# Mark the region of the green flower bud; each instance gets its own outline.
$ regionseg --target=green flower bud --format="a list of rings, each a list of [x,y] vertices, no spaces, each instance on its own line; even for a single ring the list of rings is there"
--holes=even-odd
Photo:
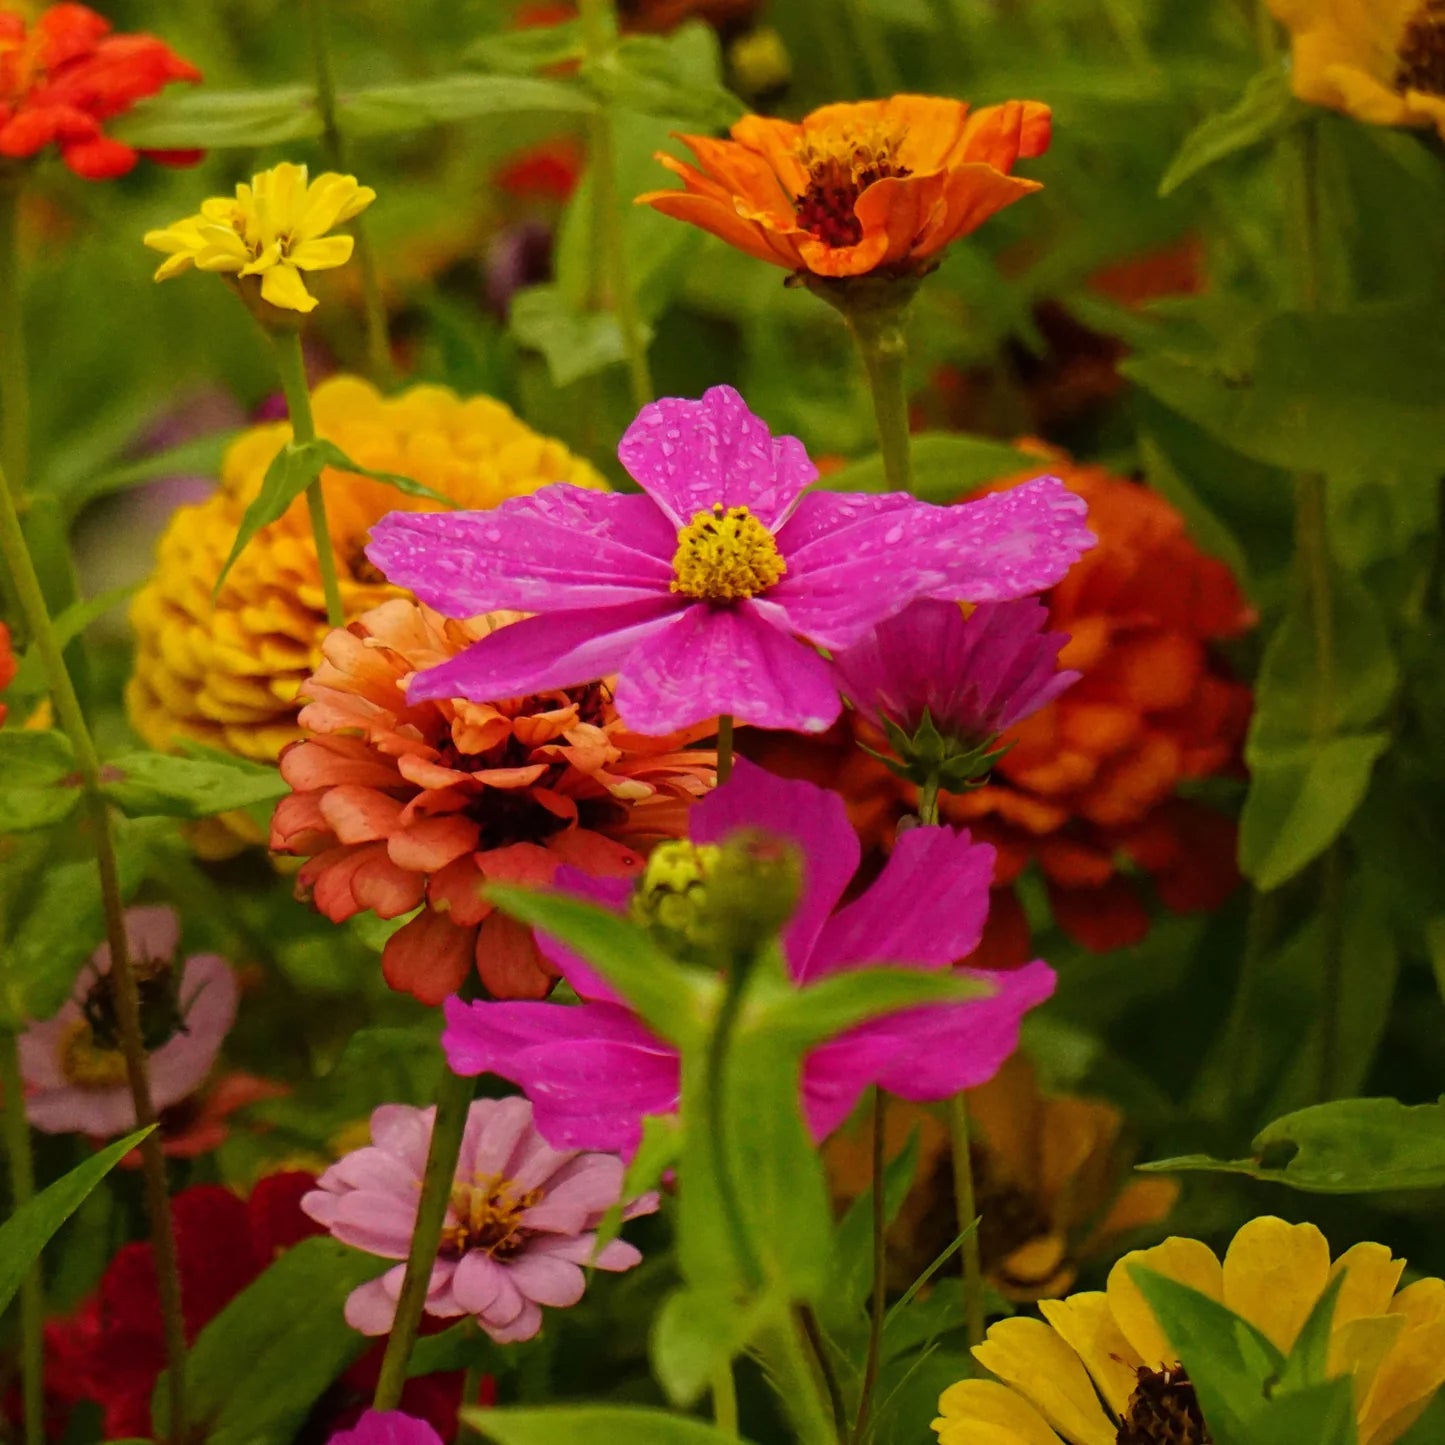
[[[665,952],[682,959],[693,959],[710,954],[716,944],[707,910],[708,886],[720,852],[715,845],[698,845],[682,840],[659,843],[650,856],[644,873],[629,902],[629,918],[648,929]]]
[[[706,910],[712,936],[731,957],[751,953],[778,934],[795,912],[803,885],[803,857],[792,842],[752,830],[740,832],[727,839],[718,852],[707,890]]]

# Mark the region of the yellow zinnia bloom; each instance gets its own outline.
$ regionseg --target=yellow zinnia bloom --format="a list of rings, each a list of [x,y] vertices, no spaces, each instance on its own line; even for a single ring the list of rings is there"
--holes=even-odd
[[[131,724],[149,746],[162,750],[186,739],[268,763],[296,736],[297,691],[321,661],[321,643],[328,630],[324,597],[305,501],[299,497],[279,520],[260,531],[235,564],[214,602],[211,593],[245,510],[258,492],[267,467],[291,434],[288,423],[253,426],[232,444],[223,462],[219,488],[202,504],[178,508],[158,545],[155,570],[131,604],[137,656],[125,695]],[[485,396],[462,398],[442,387],[422,385],[387,399],[359,378],[335,377],[315,388],[313,407],[319,435],[332,441],[360,465],[410,476],[469,509],[485,509],[558,480],[605,490],[604,478],[559,442],[534,432],[501,403]],[[388,584],[363,555],[371,524],[393,510],[437,510],[437,503],[406,496],[381,482],[327,468],[323,476],[343,601],[349,619],[405,592]]]
[[[203,202],[199,213],[144,235],[144,244],[167,255],[153,276],[159,282],[190,268],[234,275],[239,278],[260,277],[260,298],[275,307],[309,313],[318,303],[306,288],[300,272],[332,269],[346,264],[355,245],[352,236],[326,234],[334,227],[356,216],[375,199],[375,192],[350,176],[329,172],[308,183],[307,166],[283,163],[255,175],[250,184],[238,184],[234,197],[212,197]]]
[[[1272,13],[1290,30],[1292,41],[1292,84],[1295,95],[1310,103],[1339,110],[1371,124],[1398,126],[1435,126],[1445,135],[1445,4],[1440,0],[1267,0]]]
[[[1263,1216],[1239,1229],[1222,1262],[1205,1244],[1180,1237],[1124,1256],[1110,1273],[1105,1290],[1041,1303],[1044,1320],[1017,1316],[997,1322],[973,1354],[996,1378],[966,1379],[943,1392],[934,1426],[940,1445],[1115,1445],[1120,1441],[1202,1444],[1211,1438],[1192,1386],[1129,1270],[1139,1264],[1201,1291],[1252,1323],[1282,1352],[1288,1352],[1331,1279],[1344,1276],[1333,1319],[1329,1358],[1331,1377],[1352,1377],[1360,1445],[1391,1445],[1415,1422],[1445,1378],[1445,1281],[1426,1278],[1395,1292],[1405,1264],[1381,1244],[1358,1243],[1331,1263],[1329,1245],[1317,1227]]]

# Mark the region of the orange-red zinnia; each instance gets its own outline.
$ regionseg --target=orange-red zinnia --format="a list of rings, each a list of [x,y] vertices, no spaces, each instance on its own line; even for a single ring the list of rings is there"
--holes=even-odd
[[[749,254],[799,272],[834,278],[876,274],[919,274],[931,268],[941,251],[1007,206],[1040,188],[1040,183],[1010,174],[1017,160],[1040,156],[1050,144],[1050,108],[1034,101],[1012,101],[971,112],[967,104],[949,99],[904,94],[881,100],[827,105],[796,123],[749,114],[732,127],[730,140],[683,135],[701,169],[660,152],[657,159],[683,179],[686,189],[650,192],[637,199],[661,212],[699,226]]]
[[[323,663],[301,692],[312,700],[299,717],[308,736],[283,752],[280,767],[295,792],[279,804],[272,823],[271,848],[308,857],[297,886],[328,918],[338,922],[368,909],[385,919],[422,909],[388,940],[381,963],[389,985],[434,1005],[458,990],[474,966],[493,998],[537,998],[546,995],[557,975],[539,954],[528,929],[498,913],[483,892],[488,881],[546,885],[563,863],[597,874],[625,875],[640,872],[653,842],[685,834],[687,809],[715,780],[715,754],[683,749],[692,736],[642,739],[624,731],[604,682],[529,698],[483,703],[449,700],[408,704],[404,691],[409,676],[453,657],[516,614],[453,622],[408,599],[395,599],[327,636]]]

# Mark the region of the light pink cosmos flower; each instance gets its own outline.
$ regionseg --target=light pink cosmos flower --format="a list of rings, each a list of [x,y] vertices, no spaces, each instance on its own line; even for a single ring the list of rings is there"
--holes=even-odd
[[[1045,631],[1049,611],[1035,598],[979,605],[967,617],[957,604],[925,599],[914,602],[833,659],[839,688],[860,714],[879,727],[890,722],[911,735],[920,727],[925,710],[942,736],[962,742],[982,743],[1049,703],[1080,677],[1079,672],[1058,670],[1058,653],[1069,640],[1068,634]]]
[[[819,732],[835,720],[841,708],[831,674],[816,648],[845,649],[918,596],[987,601],[1027,595],[1054,584],[1092,542],[1082,501],[1049,477],[960,506],[937,508],[904,494],[864,495],[805,490],[818,474],[797,438],[775,437],[732,388],[719,385],[697,400],[667,398],[643,408],[622,439],[618,455],[645,495],[601,493],[558,483],[484,513],[392,513],[374,525],[367,556],[392,580],[451,618],[511,608],[539,615],[493,633],[456,658],[416,675],[408,689],[412,699],[512,697],[567,687],[617,673],[617,708],[629,727],[643,734],[662,735],[726,713],[763,727]]]
[[[443,1445],[442,1439],[430,1423],[399,1411],[382,1411],[368,1410],[362,1414],[353,1428],[333,1433],[327,1445]]]
[[[117,1136],[137,1127],[123,1058],[114,1035],[114,1006],[109,979],[111,958],[108,944],[98,948],[71,997],[52,1019],[30,1025],[17,1039],[27,1118],[34,1129],[49,1133],[77,1132],[100,1138]],[[151,1047],[148,1056],[152,1100],[157,1111],[169,1108],[196,1093],[209,1075],[236,1014],[238,992],[234,974],[222,958],[201,954],[175,965],[180,929],[174,912],[164,907],[129,908],[125,916],[129,952],[141,993],[143,1030]]]
[[[801,986],[842,970],[887,964],[942,970],[975,950],[986,918],[995,850],[950,827],[921,826],[903,833],[878,879],[853,902],[837,907],[860,862],[860,845],[840,796],[806,782],[781,779],[740,758],[730,781],[693,807],[691,841],[714,844],[744,828],[792,841],[805,861],[799,905],[782,938],[792,978]],[[677,1110],[680,1068],[675,1048],[654,1035],[583,961],[540,934],[539,940],[584,1002],[576,1004],[447,1001],[443,1046],[457,1074],[494,1073],[519,1085],[534,1102],[539,1130],[556,1146],[636,1151],[643,1117]],[[1037,960],[1011,972],[959,971],[992,987],[990,995],[960,1003],[915,1008],[869,1021],[814,1049],[805,1060],[802,1103],[811,1132],[820,1140],[842,1123],[870,1084],[914,1101],[939,1100],[988,1081],[1016,1047],[1021,1016],[1053,993],[1055,975]],[[592,878],[564,868],[557,881],[566,890],[623,910],[629,888],[625,881]]]
[[[541,1306],[566,1307],[578,1303],[585,1289],[584,1265],[620,1272],[639,1264],[642,1255],[629,1243],[615,1239],[594,1256],[597,1226],[621,1196],[625,1167],[615,1154],[552,1148],[535,1130],[531,1103],[515,1098],[477,1100],[471,1105],[444,1227],[442,1245],[431,1278],[425,1311],[442,1319],[470,1315],[499,1344],[532,1339],[542,1324]],[[343,1242],[386,1259],[406,1260],[414,1227],[435,1109],[385,1104],[371,1115],[372,1146],[351,1152],[329,1168],[302,1201],[303,1210]],[[405,1273],[404,1263],[352,1291],[345,1308],[346,1322],[366,1335],[390,1331]],[[656,1194],[628,1202],[626,1219],[657,1209]]]

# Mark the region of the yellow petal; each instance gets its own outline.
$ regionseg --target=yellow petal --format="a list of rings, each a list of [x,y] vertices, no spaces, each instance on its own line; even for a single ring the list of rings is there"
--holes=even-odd
[[[344,223],[366,209],[376,198],[376,191],[369,187],[358,185],[336,218],[336,224]]]
[[[1167,1339],[1129,1271],[1132,1266],[1141,1265],[1200,1291],[1216,1301],[1223,1297],[1222,1269],[1213,1251],[1199,1241],[1173,1236],[1155,1247],[1126,1254],[1111,1270],[1106,1287],[1109,1306],[1118,1325],[1145,1365],[1159,1370],[1177,1363],[1178,1353]]]
[[[990,1380],[970,1379],[957,1383],[944,1392],[939,1402],[941,1418],[932,1422],[942,1445],[968,1445],[988,1438],[982,1427],[1004,1432],[997,1437],[1020,1445],[1058,1445],[1058,1437],[1032,1405],[1014,1390]]]
[[[1330,1272],[1330,1280],[1345,1276],[1337,1301],[1333,1322],[1335,1331],[1358,1318],[1384,1315],[1388,1311],[1405,1262],[1393,1259],[1389,1247],[1364,1241],[1345,1251],[1335,1262]]]
[[[253,260],[249,260],[239,274],[246,276],[262,274],[281,263],[282,253],[279,241],[272,241]]]
[[[1122,1419],[1137,1382],[1137,1368],[1143,1363],[1120,1329],[1110,1310],[1107,1296],[1101,1291],[1078,1292],[1063,1300],[1044,1300],[1039,1307],[1046,1320],[1083,1361],[1110,1410]]]
[[[1270,1215],[1251,1220],[1239,1230],[1226,1253],[1223,1270],[1225,1305],[1257,1327],[1279,1350],[1288,1353],[1328,1281],[1330,1270],[1329,1244],[1314,1224],[1291,1224]]]
[[[318,303],[306,289],[300,274],[293,266],[282,264],[269,269],[263,276],[261,286],[261,297],[274,306],[306,313],[314,309]]]
[[[1332,1378],[1347,1374],[1351,1376],[1357,1414],[1364,1414],[1378,1371],[1406,1327],[1406,1321],[1400,1315],[1380,1315],[1353,1319],[1332,1333],[1327,1362],[1327,1374]]]
[[[1368,1445],[1386,1445],[1403,1433],[1419,1412],[1413,1408],[1430,1397],[1445,1381],[1445,1321],[1407,1327],[1377,1373],[1373,1390],[1360,1424],[1359,1438]]]
[[[318,177],[310,186],[300,220],[294,234],[299,241],[321,237],[334,226],[356,214],[373,198],[375,193],[359,186],[354,177],[330,172]],[[366,197],[358,203],[358,195],[363,192]]]
[[[1411,1324],[1420,1325],[1435,1323],[1445,1317],[1445,1282],[1438,1278],[1422,1278],[1399,1292],[1389,1306],[1391,1311],[1403,1314]]]
[[[193,254],[186,252],[169,256],[159,265],[153,275],[154,281],[163,281],[171,278],[192,267],[194,260]]]
[[[996,1323],[983,1343],[973,1348],[974,1356],[995,1375],[1021,1393],[1070,1445],[1115,1445],[1116,1427],[1105,1415],[1089,1377],[1078,1358],[1059,1335],[1041,1321],[1021,1316]]]
[[[292,248],[289,257],[291,264],[303,270],[319,270],[330,269],[344,265],[351,257],[354,245],[354,239],[348,235],[340,235],[305,241]]]

